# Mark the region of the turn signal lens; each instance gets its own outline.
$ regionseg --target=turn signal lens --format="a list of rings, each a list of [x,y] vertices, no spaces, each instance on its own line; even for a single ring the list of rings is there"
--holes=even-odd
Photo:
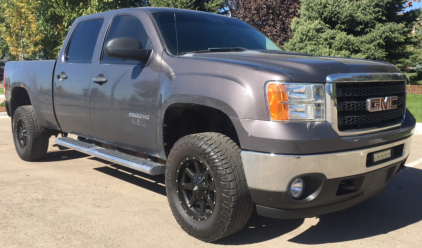
[[[288,105],[282,103],[288,101],[288,97],[286,93],[286,89],[285,85],[277,84],[269,84],[267,90],[268,102],[272,121],[273,120],[287,120],[289,119],[288,110]]]
[[[267,97],[270,115],[271,120],[276,121],[300,120],[309,121],[321,121],[325,120],[325,94],[324,85],[320,84],[290,83],[271,82],[267,84]]]

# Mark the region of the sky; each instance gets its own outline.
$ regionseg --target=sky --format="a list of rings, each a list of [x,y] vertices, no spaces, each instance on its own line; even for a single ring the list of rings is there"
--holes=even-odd
[[[422,8],[422,2],[413,2],[412,0],[412,5],[414,5],[410,8],[406,8],[405,11],[411,9],[413,9]]]

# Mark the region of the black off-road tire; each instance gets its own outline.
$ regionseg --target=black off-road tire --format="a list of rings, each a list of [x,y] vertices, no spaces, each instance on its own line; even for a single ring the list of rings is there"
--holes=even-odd
[[[28,161],[32,161],[40,159],[45,156],[47,152],[49,143],[49,138],[50,136],[47,129],[39,125],[35,116],[32,106],[21,106],[15,111],[12,121],[12,129],[14,142],[16,150],[19,156],[23,160]],[[22,131],[24,128],[24,132]]]
[[[247,184],[240,154],[241,150],[236,143],[226,136],[218,133],[201,133],[186,136],[177,141],[171,150],[167,163],[165,177],[167,195],[170,207],[174,216],[181,227],[190,235],[200,240],[207,242],[212,242],[232,234],[243,228],[250,218],[253,207],[253,203],[250,196]],[[204,169],[209,175],[209,180],[214,190],[210,193],[214,201],[214,209],[205,217],[200,215],[196,215],[191,211],[191,205],[183,203],[183,197],[181,197],[180,172],[184,167],[183,163],[189,163],[189,161],[195,161],[200,162]]]

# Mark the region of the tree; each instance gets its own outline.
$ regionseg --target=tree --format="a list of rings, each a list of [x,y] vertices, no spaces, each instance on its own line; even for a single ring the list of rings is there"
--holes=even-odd
[[[10,55],[15,59],[19,58],[21,61],[25,58],[32,58],[40,51],[41,47],[38,43],[42,39],[42,35],[37,32],[37,24],[34,11],[35,4],[34,0],[9,0],[7,1],[2,1],[1,7],[4,14],[4,21],[0,27],[1,38],[6,42],[10,52]]]
[[[7,45],[7,42],[3,39],[1,35],[0,36],[0,62],[8,53],[9,49]],[[0,28],[3,24],[4,25],[5,20],[3,15],[0,15]],[[0,13],[4,13],[4,11],[2,7],[4,2],[4,0],[0,0]]]
[[[52,0],[48,1],[42,0],[37,0],[37,5],[36,9],[37,17],[37,21],[39,24],[39,32],[45,37],[41,40],[42,52],[39,58],[48,59],[55,59],[58,55],[67,33],[70,29],[74,21],[80,16],[106,11],[115,9],[146,6],[149,2],[146,0],[78,0]]]
[[[332,0],[301,0],[302,6],[300,12],[300,18],[295,18],[292,23],[292,28],[294,36],[285,46],[285,50],[308,53],[313,55],[350,57],[370,59],[385,61],[392,63],[398,63],[411,54],[407,46],[415,43],[417,40],[411,37],[411,28],[415,24],[420,13],[420,10],[413,10],[404,12],[406,0],[364,0],[354,1]]]
[[[215,13],[217,13],[221,12],[224,8],[225,7],[224,0],[150,0],[149,3],[154,7],[168,7],[172,8],[174,7],[182,9],[187,9],[203,11]]]
[[[233,16],[234,17],[245,21],[259,30],[279,45],[281,46],[291,38],[292,34],[290,26],[293,18],[298,16],[298,11],[300,8],[300,0],[231,0],[226,2]]]

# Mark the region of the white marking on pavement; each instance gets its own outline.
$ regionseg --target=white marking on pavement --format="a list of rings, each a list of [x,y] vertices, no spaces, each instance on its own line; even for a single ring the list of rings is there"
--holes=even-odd
[[[406,167],[411,167],[409,168],[414,167],[422,163],[422,158],[421,158],[417,160],[408,164],[406,164]]]

